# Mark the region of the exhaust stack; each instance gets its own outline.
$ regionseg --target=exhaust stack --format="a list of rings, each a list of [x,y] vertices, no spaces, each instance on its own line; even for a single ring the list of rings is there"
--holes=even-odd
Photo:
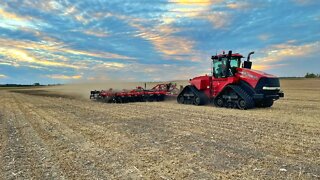
[[[250,60],[251,55],[255,53],[253,52],[251,52],[248,54],[247,61],[244,61],[243,64],[243,68],[251,69],[252,65],[252,62]]]

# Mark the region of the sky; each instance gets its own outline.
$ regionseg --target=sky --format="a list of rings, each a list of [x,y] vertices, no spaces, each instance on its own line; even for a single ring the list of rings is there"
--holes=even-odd
[[[211,56],[221,52],[232,50],[245,56],[252,51],[256,51],[252,58],[255,69],[279,76],[302,76],[309,72],[320,73],[320,0],[244,0],[240,1],[230,0],[0,0],[0,84],[11,83],[31,84],[37,82],[43,84],[114,80],[118,81],[149,81],[186,80],[199,75],[210,74]]]

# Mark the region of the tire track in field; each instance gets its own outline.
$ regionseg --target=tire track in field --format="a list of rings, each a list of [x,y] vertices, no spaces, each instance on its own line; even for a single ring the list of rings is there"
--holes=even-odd
[[[273,140],[276,146],[281,146],[286,140],[287,149],[289,148],[296,147],[296,149],[302,149],[315,147],[317,143],[317,136],[313,136],[320,133],[310,131],[305,131],[293,124],[271,121],[264,118],[248,117],[242,118],[239,114],[240,118],[232,115],[222,115],[221,112],[209,114],[207,110],[212,107],[204,107],[204,110],[197,107],[188,106],[182,107],[178,105],[171,108],[164,108],[167,104],[160,103],[156,104],[151,103],[151,107],[146,104],[142,104],[123,104],[124,107],[118,107],[119,105],[115,104],[116,108],[124,108],[126,111],[116,110],[118,116],[125,117],[127,112],[131,116],[135,116],[145,118],[152,118],[156,117],[157,120],[165,121],[165,124],[172,125],[167,127],[176,128],[175,131],[194,133],[205,135],[213,136],[218,137],[223,137],[229,139],[234,139],[241,138],[241,143],[244,143],[252,148],[257,148],[257,143],[264,147],[260,149],[264,149],[269,145],[263,143],[266,139],[270,141],[271,138]],[[87,106],[93,111],[97,111],[109,114],[113,112],[108,110],[114,108],[98,103],[101,106]],[[69,104],[73,109],[77,109],[81,112],[89,111],[88,108],[77,105],[77,103],[72,103],[75,105]],[[302,136],[303,144],[293,140],[297,139]],[[313,156],[312,151],[307,151],[307,155],[304,151],[305,156]],[[196,108],[197,111],[188,111],[188,108]],[[236,110],[239,113],[244,111]],[[153,115],[149,113],[153,111]],[[129,108],[134,106],[136,108]],[[182,121],[181,118],[185,118]]]
[[[8,138],[7,139],[6,145],[3,151],[3,158],[4,158],[2,166],[3,176],[1,177],[6,177],[6,179],[17,179],[15,178],[32,179],[34,178],[39,179],[43,178],[56,179],[63,179],[63,176],[55,165],[53,161],[50,161],[50,155],[46,151],[45,147],[37,135],[30,126],[25,120],[25,116],[20,110],[13,96],[4,99],[6,103],[3,108],[5,112],[5,116],[3,120],[6,133]]]
[[[189,149],[183,146],[186,146],[181,144],[176,142],[180,140],[184,140],[183,142],[190,140],[194,140],[190,143],[194,143],[193,147],[194,148],[189,151],[196,150],[200,151],[203,146],[207,145],[215,147],[221,147],[218,149],[214,148],[206,152],[198,152],[204,154],[201,158],[201,162],[209,159],[206,159],[205,155],[210,153],[211,152],[216,152],[216,155],[218,150],[219,154],[217,155],[224,157],[224,158],[228,158],[228,154],[235,154],[235,156],[229,157],[229,159],[233,158],[233,159],[237,158],[237,154],[241,153],[245,153],[243,148],[240,144],[232,143],[229,144],[225,142],[226,143],[217,143],[219,144],[207,142],[207,139],[210,139],[210,137],[206,137],[200,136],[194,133],[191,137],[193,136],[195,138],[184,138],[183,136],[171,135],[172,136],[166,139],[170,139],[171,142],[167,141],[167,145],[165,145],[162,149],[168,157],[168,154],[172,156],[171,158],[174,160],[174,156],[177,156],[177,154],[170,152],[164,150],[171,147],[168,147],[173,144],[174,144],[179,148],[183,150],[182,153],[186,153],[186,149]],[[76,112],[68,113],[66,112],[68,111],[63,111],[63,114],[68,117],[75,117],[71,119],[71,121],[75,121],[77,122],[82,120],[79,117],[83,117],[84,120],[86,116],[85,117],[86,112],[82,110],[79,109],[81,108],[75,108],[71,105],[64,109],[65,110],[71,110],[78,109],[77,112],[82,112],[78,117],[74,115],[72,114]],[[142,128],[141,126],[145,120],[143,119],[142,118],[138,124],[133,124],[128,121],[126,122],[130,125],[129,126],[133,125],[134,126],[140,126],[137,128]],[[181,126],[187,129],[193,128],[195,127]],[[206,171],[202,169],[198,170],[203,172],[201,174],[205,174]],[[41,103],[45,104],[45,99],[37,101],[39,102],[44,101]],[[160,137],[160,141],[165,141],[164,137]],[[57,113],[53,111],[54,112],[50,114],[57,116]],[[137,141],[141,140],[141,136],[137,137]],[[221,161],[220,164],[222,164],[226,161],[220,160],[217,161]],[[181,157],[180,158],[176,158],[175,159],[179,159],[181,160],[186,158]],[[66,124],[72,124],[72,122],[66,122]],[[132,136],[136,136],[136,133],[133,133]],[[146,153],[143,150],[139,153]],[[85,121],[82,126],[86,126]],[[180,124],[175,124],[175,126],[180,126]],[[248,156],[248,154],[246,153],[242,155]],[[225,168],[229,168],[226,166],[222,167]],[[229,133],[227,133],[223,135],[225,136]],[[51,109],[47,109],[48,112]],[[164,118],[161,118],[160,121]],[[238,157],[238,159],[240,158],[242,157]],[[163,133],[160,132],[162,135]],[[188,153],[187,155],[184,156],[188,156]],[[37,108],[32,108],[35,109]],[[235,167],[230,167],[233,168]]]
[[[153,118],[147,112],[153,112],[153,114],[159,114],[159,120],[164,120],[166,124],[172,124],[178,131],[184,128],[186,132],[191,131],[194,135],[195,125],[198,128],[210,129],[206,132],[213,132],[225,140],[238,140],[238,142],[233,141],[225,144],[225,146],[231,149],[231,153],[238,153],[244,150],[252,149],[255,151],[260,151],[266,153],[268,160],[277,161],[281,156],[285,162],[287,157],[298,158],[301,164],[307,167],[308,170],[316,172],[317,170],[309,167],[314,167],[314,162],[312,163],[304,160],[314,157],[314,151],[319,152],[317,145],[318,143],[317,136],[309,136],[315,131],[305,131],[295,124],[284,123],[262,118],[260,119],[243,117],[248,115],[248,113],[244,113],[238,117],[228,115],[229,118],[233,118],[236,120],[230,121],[218,121],[202,114],[207,114],[206,110],[203,110],[197,107],[189,107],[194,110],[193,108],[198,108],[198,114],[190,112],[186,108],[182,108],[185,113],[181,113],[179,110],[179,105],[169,108],[165,108],[166,104],[158,103],[149,107],[148,104],[140,103],[134,104],[123,104],[121,105],[113,104],[119,109],[115,111],[121,116],[125,116],[127,112],[131,117],[140,117],[138,116]],[[109,109],[114,110],[111,106],[98,103],[104,109],[100,109],[93,105],[85,108],[74,103],[74,105],[70,104],[72,106],[76,106],[82,112],[83,109],[90,109],[94,111],[113,113],[107,110]],[[216,119],[224,119],[227,117],[222,115],[220,111],[217,114],[213,113],[211,114],[220,117]],[[179,117],[188,117],[182,120],[176,121],[174,120],[179,118]],[[298,137],[302,138],[304,143],[298,143],[299,138]],[[120,111],[121,107],[127,109],[124,111]],[[249,128],[254,132],[247,132]],[[296,156],[296,154],[303,154],[303,156]],[[168,119],[168,113],[172,116]],[[191,122],[194,126],[188,126]],[[210,139],[210,137],[206,137],[203,139]],[[254,155],[256,152],[250,152]],[[246,155],[250,157],[250,153]],[[298,165],[294,167],[296,170]],[[225,153],[230,155],[230,152]],[[267,111],[262,109],[261,111]],[[160,109],[164,111],[159,111]]]
[[[108,171],[98,171],[93,163],[95,161],[99,161],[98,155],[101,159],[106,152],[94,147],[91,142],[87,141],[85,137],[69,128],[68,125],[61,123],[60,120],[53,117],[48,113],[36,108],[33,104],[38,100],[29,98],[24,99],[25,103],[20,103],[24,110],[24,113],[30,117],[29,121],[32,126],[44,141],[48,148],[53,154],[60,166],[62,170],[66,173],[68,178],[72,178],[89,179],[93,178],[96,179],[104,179],[109,177]],[[61,118],[65,118],[62,115]]]
[[[33,122],[35,127],[41,126],[41,128],[37,131],[44,136],[45,136],[41,129],[51,126],[52,132],[57,131],[60,136],[56,142],[52,141],[48,141],[47,144],[51,144],[55,147],[64,148],[55,156],[59,156],[58,160],[61,166],[65,168],[64,164],[67,164],[69,168],[64,170],[68,172],[68,177],[78,177],[69,175],[85,174],[84,178],[95,177],[99,179],[112,178],[118,178],[124,176],[134,178],[142,176],[134,167],[127,167],[127,160],[131,155],[121,151],[127,147],[124,147],[126,139],[121,138],[121,136],[118,137],[118,142],[112,144],[112,140],[116,140],[117,133],[112,131],[108,133],[109,137],[108,137],[110,144],[116,145],[116,148],[109,145],[105,146],[108,142],[104,139],[106,131],[106,129],[102,129],[92,123],[80,124],[78,123],[78,119],[74,119],[63,111],[57,111],[57,109],[45,109],[39,108],[36,104],[46,104],[51,103],[44,100],[31,101],[34,100],[31,96],[23,98],[25,99],[24,105],[26,109],[30,109],[33,111],[25,112],[38,119],[42,118],[45,120],[40,123]],[[64,159],[61,159],[61,154],[72,153],[76,150],[77,156],[69,157],[68,156]],[[96,139],[91,138],[92,134],[95,134]],[[42,124],[47,124],[42,128]],[[67,161],[73,162],[68,164]],[[104,141],[104,143],[98,143]],[[38,102],[34,103],[31,102]]]

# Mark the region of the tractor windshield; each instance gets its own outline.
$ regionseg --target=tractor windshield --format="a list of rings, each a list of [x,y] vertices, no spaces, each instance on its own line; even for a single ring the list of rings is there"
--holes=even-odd
[[[240,67],[240,61],[238,57],[232,57],[230,63],[230,67],[232,68],[236,68]]]
[[[230,63],[230,67],[227,69],[228,58],[224,57],[223,58],[215,59],[214,58],[213,65],[213,75],[217,78],[221,78],[229,76],[233,76],[236,68],[240,67],[240,61],[239,57],[231,57]]]
[[[224,59],[225,58],[221,59],[217,60],[219,59],[217,59],[213,61],[213,73],[216,78],[221,78],[226,76],[226,60],[228,59]]]

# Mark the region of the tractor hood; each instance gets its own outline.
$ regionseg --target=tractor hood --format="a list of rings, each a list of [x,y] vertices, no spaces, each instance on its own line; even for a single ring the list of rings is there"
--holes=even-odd
[[[279,79],[275,76],[261,71],[249,69],[243,68],[237,68],[237,71],[236,76],[242,80],[248,83],[253,87],[257,87],[256,86],[258,82],[261,78],[271,78],[271,79],[275,78]]]

